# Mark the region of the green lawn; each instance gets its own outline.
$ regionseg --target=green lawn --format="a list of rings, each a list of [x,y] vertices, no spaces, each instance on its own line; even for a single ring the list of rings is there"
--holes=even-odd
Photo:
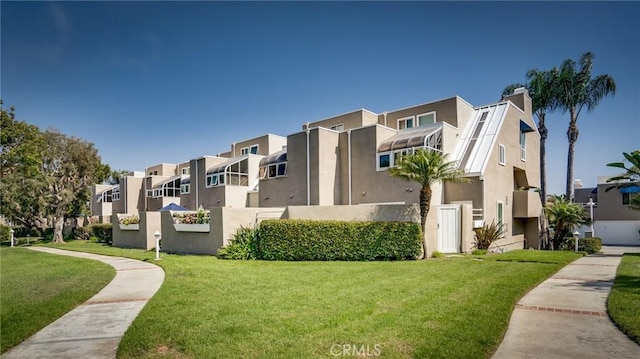
[[[208,256],[186,256],[162,254],[162,260],[158,262],[166,272],[165,282],[127,332],[119,348],[118,358],[234,358],[288,358],[331,357],[347,348],[350,354],[380,354],[384,357],[476,358],[489,357],[501,342],[515,303],[530,289],[580,255],[570,252],[521,251],[479,260],[468,257],[406,262],[302,262],[224,261]],[[57,247],[150,260],[155,257],[153,252],[108,247],[104,245],[74,241]]]
[[[91,297],[111,281],[115,274],[115,270],[111,266],[91,260],[35,252],[27,249],[2,247],[0,251],[0,333],[1,353],[21,342],[78,305]]]
[[[624,333],[626,333],[631,339],[640,344],[640,253],[628,253],[623,256],[621,263],[618,268],[613,288],[607,302],[608,311],[612,319]]]

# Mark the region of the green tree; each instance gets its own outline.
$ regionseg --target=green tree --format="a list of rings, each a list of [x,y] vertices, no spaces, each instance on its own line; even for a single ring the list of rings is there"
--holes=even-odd
[[[580,225],[589,223],[589,221],[582,206],[578,204],[570,202],[565,196],[554,196],[545,208],[546,214],[550,224],[554,229],[554,234],[552,239],[553,249],[558,249],[560,245],[567,237],[571,237],[573,229]]]
[[[573,170],[574,164],[575,144],[579,135],[579,131],[577,125],[577,121],[581,111],[586,108],[588,112],[594,110],[604,97],[610,95],[614,95],[616,90],[616,84],[613,78],[608,74],[596,76],[592,78],[593,54],[589,52],[585,52],[580,58],[579,65],[572,59],[568,59],[563,62],[559,70],[559,74],[556,87],[557,93],[558,108],[570,114],[570,120],[567,134],[569,145],[567,163],[566,189],[565,194],[569,201],[573,201],[573,183],[574,179]]]
[[[48,211],[52,215],[54,224],[54,243],[63,242],[62,231],[66,215],[79,215],[78,210],[82,209],[90,199],[90,185],[102,182],[109,174],[102,163],[99,155],[93,144],[76,137],[69,137],[55,130],[49,129],[44,134],[46,145],[46,150],[43,154],[43,158],[41,171],[46,185],[45,200]]]
[[[623,162],[615,162],[607,164],[608,166],[622,169],[626,171],[624,174],[612,177],[607,180],[607,183],[617,183],[611,186],[606,189],[607,192],[613,189],[619,189],[628,188],[634,185],[637,185],[640,180],[640,150],[636,150],[630,153],[622,153],[626,160],[630,163],[629,167]],[[629,208],[636,210],[640,210],[640,194],[634,192],[630,199]]]
[[[540,189],[540,197],[543,204],[545,203],[547,194],[546,187],[546,140],[548,136],[548,129],[545,122],[546,114],[556,109],[558,104],[556,97],[555,85],[558,78],[558,69],[554,67],[550,70],[531,69],[526,73],[527,84],[516,83],[509,85],[504,89],[502,94],[503,98],[512,94],[514,89],[522,87],[526,88],[532,100],[532,111],[538,119],[538,130],[540,134],[540,174],[541,178]]]
[[[421,188],[419,200],[421,220],[421,226],[424,234],[426,221],[430,206],[432,195],[432,190],[431,186],[439,182],[470,182],[464,175],[464,171],[459,169],[455,161],[447,161],[447,155],[444,155],[440,152],[423,149],[418,149],[412,154],[401,156],[395,167],[390,168],[389,172],[393,176],[416,182],[420,184]],[[423,258],[426,257],[427,249],[426,243],[423,239]]]

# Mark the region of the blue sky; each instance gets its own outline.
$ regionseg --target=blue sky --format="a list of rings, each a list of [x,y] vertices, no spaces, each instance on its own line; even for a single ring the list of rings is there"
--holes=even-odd
[[[579,117],[580,136],[576,147],[575,176],[589,186],[595,185],[597,176],[615,173],[606,163],[621,160],[622,154],[640,148],[640,8],[639,2],[483,2],[477,3],[455,2],[282,2],[1,2],[1,94],[5,107],[16,106],[17,118],[44,128],[52,127],[95,143],[105,163],[116,169],[138,170],[162,162],[177,163],[203,155],[228,151],[231,143],[269,133],[285,135],[300,131],[303,124],[364,107],[377,113],[458,95],[477,106],[498,101],[505,85],[523,80],[527,69],[548,68],[590,50],[595,56],[594,74],[611,74],[617,82],[617,96],[604,99],[596,110]],[[547,155],[549,192],[563,194],[566,168],[568,114],[555,113],[548,117],[549,134]]]

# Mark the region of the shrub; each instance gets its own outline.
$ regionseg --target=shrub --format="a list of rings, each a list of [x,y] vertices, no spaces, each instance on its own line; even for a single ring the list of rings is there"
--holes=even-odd
[[[588,238],[578,238],[578,251],[585,252],[589,254],[595,254],[600,252],[602,245],[602,240],[597,237],[592,237]],[[571,237],[567,237],[561,244],[559,250],[575,251],[575,238]]]
[[[491,224],[485,224],[481,227],[474,229],[475,235],[474,242],[475,248],[479,250],[487,250],[491,244],[499,239],[503,236],[504,231],[504,227],[503,223],[497,223],[493,220]]]
[[[10,241],[10,233],[11,227],[7,225],[1,224],[0,225],[0,241]]]
[[[476,249],[472,251],[472,255],[486,255],[488,252],[488,250],[484,249],[483,250],[479,249]]]
[[[92,236],[87,239],[92,243],[99,243],[100,241],[100,239],[98,237]]]
[[[239,227],[234,234],[232,239],[230,240],[230,244],[218,251],[218,257],[222,259],[243,260],[251,260],[258,259],[259,255],[257,250],[256,241],[259,229],[247,227]]]
[[[33,237],[41,237],[42,235],[42,233],[38,228],[34,227],[30,229],[30,235]]]
[[[92,234],[92,227],[90,226],[86,226],[82,227],[78,227],[74,228],[74,234],[76,239],[87,240],[89,240]]]
[[[438,251],[434,251],[432,254],[432,258],[442,258],[444,257],[443,253],[442,253]]]
[[[132,216],[123,217],[119,218],[119,224],[127,225],[138,224],[139,224],[140,220],[139,216],[137,215],[130,215]],[[95,225],[99,225],[101,224],[97,224]]]
[[[112,224],[108,223],[102,224],[95,224],[88,226],[89,229],[92,236],[98,237],[100,243],[105,243],[111,245],[113,237],[112,234]]]
[[[273,260],[307,261],[318,260],[346,260],[355,261],[415,259],[422,254],[422,239],[420,225],[416,223],[398,222],[355,222],[333,221],[291,220],[266,220],[261,223],[257,239],[257,248],[260,259]]]

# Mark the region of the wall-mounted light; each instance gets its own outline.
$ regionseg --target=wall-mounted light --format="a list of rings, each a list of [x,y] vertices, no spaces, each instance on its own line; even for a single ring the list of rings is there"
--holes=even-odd
[[[367,194],[366,193],[364,190],[362,193],[363,196]]]
[[[290,198],[293,198],[294,196],[294,194],[290,194]]]

